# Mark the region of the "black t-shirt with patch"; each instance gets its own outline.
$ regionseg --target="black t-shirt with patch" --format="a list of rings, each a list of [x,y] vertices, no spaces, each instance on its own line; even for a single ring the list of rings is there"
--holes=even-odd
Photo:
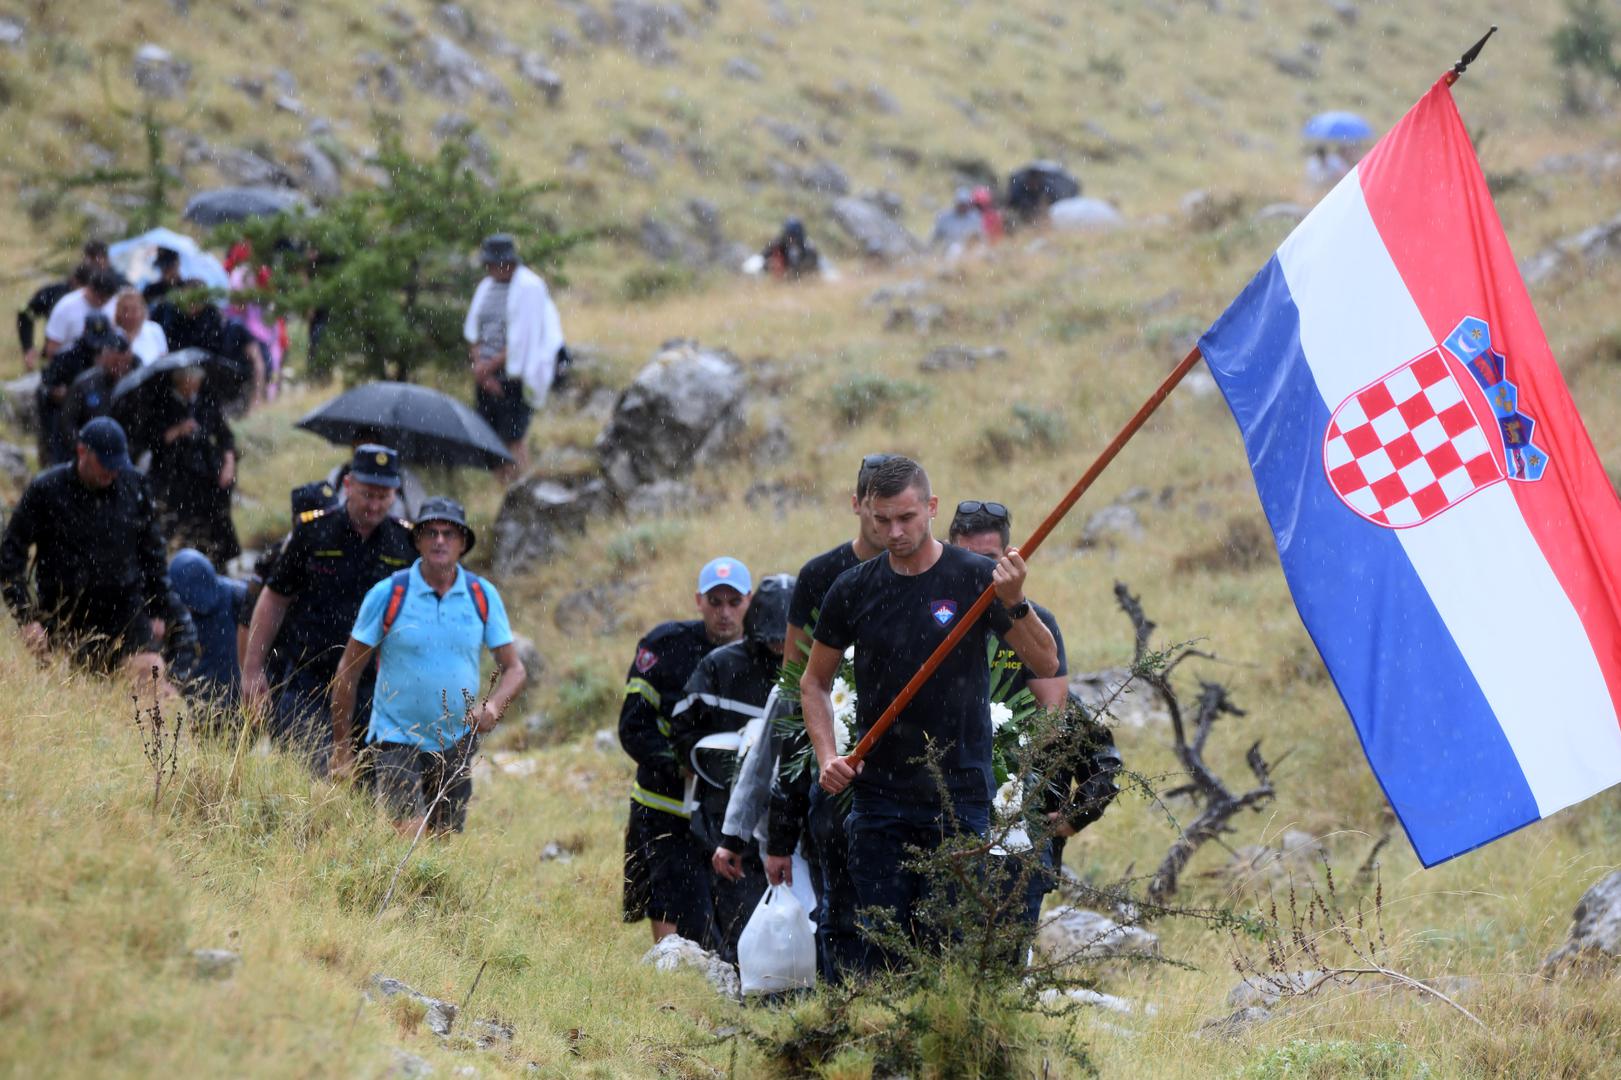
[[[814,627],[817,615],[831,586],[843,572],[861,563],[852,542],[848,541],[807,561],[799,572],[791,599],[788,617],[789,624],[807,630]]]
[[[1027,687],[1030,676],[1023,662],[1009,645],[998,635],[997,640],[997,651],[992,661],[993,674],[1005,671],[1013,672],[1013,681],[1008,693],[1009,698]],[[1031,602],[1031,609],[1052,634],[1057,648],[1058,667],[1053,677],[1067,676],[1067,658],[1062,634],[1055,616],[1042,605]]]
[[[947,544],[933,568],[914,576],[897,575],[884,555],[843,572],[825,598],[815,634],[816,641],[841,651],[854,644],[857,691],[857,734],[866,732],[990,583],[995,564],[989,559]],[[948,792],[955,802],[986,802],[992,795],[988,646],[991,636],[1011,628],[1005,611],[995,602],[961,640],[868,756],[855,785],[855,809],[875,798],[938,806],[940,792],[922,760],[931,739],[943,751],[941,763]]]

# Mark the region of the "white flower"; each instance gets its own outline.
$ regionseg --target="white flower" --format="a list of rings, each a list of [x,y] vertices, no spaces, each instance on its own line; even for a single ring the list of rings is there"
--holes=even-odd
[[[1012,719],[1013,715],[1011,707],[1004,703],[994,701],[990,706],[990,715],[993,733],[1000,730],[1004,725]]]
[[[1022,797],[1021,785],[1017,779],[1010,779],[999,787],[993,801],[996,823],[992,828],[993,836],[999,827],[1006,830],[992,849],[992,854],[1004,856],[1010,853],[1028,850],[1033,846],[1026,829],[1020,818]]]
[[[833,722],[836,750],[841,756],[847,754],[851,748],[851,729],[845,720],[835,716]]]
[[[854,715],[856,706],[856,694],[854,690],[844,678],[836,676],[830,694],[832,707],[835,718],[847,721]]]
[[[847,661],[853,661],[855,653],[855,650],[853,644],[846,648],[843,654],[843,659]]]

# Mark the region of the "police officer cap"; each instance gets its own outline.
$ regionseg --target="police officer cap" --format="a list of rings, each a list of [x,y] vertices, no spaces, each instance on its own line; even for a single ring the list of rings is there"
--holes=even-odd
[[[337,505],[337,494],[333,485],[325,481],[321,481],[301,485],[290,490],[291,513],[295,519],[310,511],[329,511]]]
[[[432,497],[423,502],[413,525],[413,532],[428,522],[447,522],[460,527],[465,539],[464,555],[472,550],[476,541],[476,534],[467,524],[463,507],[455,500],[445,497]]]
[[[481,260],[486,265],[504,263],[515,263],[519,261],[516,241],[510,234],[498,233],[486,238],[481,245]]]
[[[374,443],[366,443],[356,448],[351,464],[350,476],[356,481],[383,487],[399,488],[402,484],[398,454],[393,448]]]

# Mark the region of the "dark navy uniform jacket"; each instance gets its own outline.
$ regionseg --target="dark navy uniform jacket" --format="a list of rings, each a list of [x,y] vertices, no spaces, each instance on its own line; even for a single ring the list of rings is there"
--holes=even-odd
[[[61,616],[71,628],[109,631],[122,626],[131,615],[143,612],[151,618],[167,618],[169,585],[163,541],[159,536],[153,503],[143,478],[132,472],[119,473],[108,487],[96,490],[82,483],[72,462],[46,469],[27,486],[8,522],[0,548],[0,574],[6,605],[20,624],[39,619],[48,623]],[[34,549],[32,565],[36,595],[29,593],[29,547]]]
[[[292,600],[272,649],[271,660],[278,677],[297,672],[309,677],[330,679],[334,674],[366,593],[375,583],[412,564],[418,558],[408,526],[399,520],[386,519],[363,540],[344,509],[311,512],[294,527],[265,586]]]
[[[679,761],[690,764],[692,748],[704,735],[741,730],[752,720],[764,715],[764,706],[781,673],[782,658],[757,642],[742,640],[714,649],[699,662],[686,684],[684,696],[671,715],[671,740]],[[723,838],[722,830],[733,776],[714,776],[729,783],[724,789],[699,779],[697,797],[701,811],[693,829],[707,847],[724,846],[733,851],[743,851],[749,838]]]
[[[662,622],[640,640],[627,677],[619,725],[621,747],[637,762],[636,779],[631,799],[648,807],[684,817],[683,780],[671,739],[670,716],[683,699],[686,684],[701,659],[716,647],[708,638],[701,620]]]

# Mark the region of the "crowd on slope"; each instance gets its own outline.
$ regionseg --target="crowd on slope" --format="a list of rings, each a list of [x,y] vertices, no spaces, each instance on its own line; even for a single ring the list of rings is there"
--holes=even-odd
[[[239,457],[230,421],[273,392],[281,354],[264,339],[281,322],[264,309],[179,278],[178,253],[159,251],[156,279],[137,291],[109,265],[105,244],[89,243],[72,278],[36,291],[17,316],[24,364],[41,370],[38,398],[39,467],[7,519],[0,545],[0,587],[25,643],[41,659],[57,653],[88,672],[122,675],[162,698],[186,697],[204,724],[227,726],[239,715],[265,716],[273,741],[304,758],[315,772],[355,775],[376,788],[404,827],[460,828],[470,786],[464,765],[526,680],[498,589],[460,566],[476,535],[455,500],[428,497],[387,440],[386,425],[359,434],[349,458],[321,480],[292,490],[290,532],[262,552],[245,581],[221,573],[241,552],[232,516]],[[558,313],[541,278],[523,265],[512,237],[496,234],[481,246],[486,275],[469,305],[465,331],[477,405],[520,463],[531,414],[566,357]],[[240,247],[229,256],[234,288],[262,291],[269,280]],[[480,655],[487,647],[502,673],[492,686],[480,686]]]
[[[291,491],[291,531],[262,554],[245,582],[217,572],[238,550],[230,515],[237,460],[229,419],[261,397],[265,370],[250,332],[234,351],[221,327],[246,325],[179,281],[161,280],[143,296],[119,282],[94,244],[74,280],[29,305],[46,311],[40,472],[24,491],[0,541],[0,585],[30,649],[100,672],[119,670],[201,701],[215,724],[263,715],[272,739],[319,774],[354,780],[374,789],[402,830],[460,831],[466,821],[473,755],[527,679],[499,590],[461,565],[477,538],[459,503],[423,493],[381,431],[364,433],[329,477]],[[788,573],[756,577],[736,558],[715,558],[698,572],[695,620],[660,623],[638,642],[625,687],[619,738],[636,765],[625,845],[624,918],[651,920],[655,941],[675,932],[735,959],[742,928],[767,884],[811,886],[820,973],[831,982],[899,962],[858,925],[883,913],[920,943],[934,931],[915,919],[930,884],[904,867],[910,850],[934,848],[952,831],[987,833],[995,790],[991,764],[992,684],[1069,718],[1063,637],[1054,615],[1025,598],[1026,567],[1010,543],[1011,514],[997,501],[959,501],[944,544],[932,534],[938,503],[922,465],[896,454],[863,458],[849,500],[856,536]],[[542,280],[522,264],[511,237],[493,235],[480,249],[487,273],[470,302],[464,327],[476,403],[520,465],[530,416],[566,359],[559,317]],[[1113,794],[1118,758],[1101,728],[1062,772],[1043,778],[1041,844],[1002,854],[1028,863],[1017,904],[1032,929],[1070,835],[1098,817]],[[847,756],[859,736],[987,586],[997,598],[883,741],[858,765]],[[994,235],[983,200],[964,190],[935,231],[943,243]],[[770,258],[801,267],[817,258],[797,222],[790,222]],[[853,712],[834,702],[847,660],[860,689]],[[941,748],[941,785],[917,762],[926,744]],[[481,686],[482,651],[492,652],[499,677]],[[215,328],[203,346],[183,335],[201,324]],[[797,675],[797,695],[781,693],[785,669]]]

